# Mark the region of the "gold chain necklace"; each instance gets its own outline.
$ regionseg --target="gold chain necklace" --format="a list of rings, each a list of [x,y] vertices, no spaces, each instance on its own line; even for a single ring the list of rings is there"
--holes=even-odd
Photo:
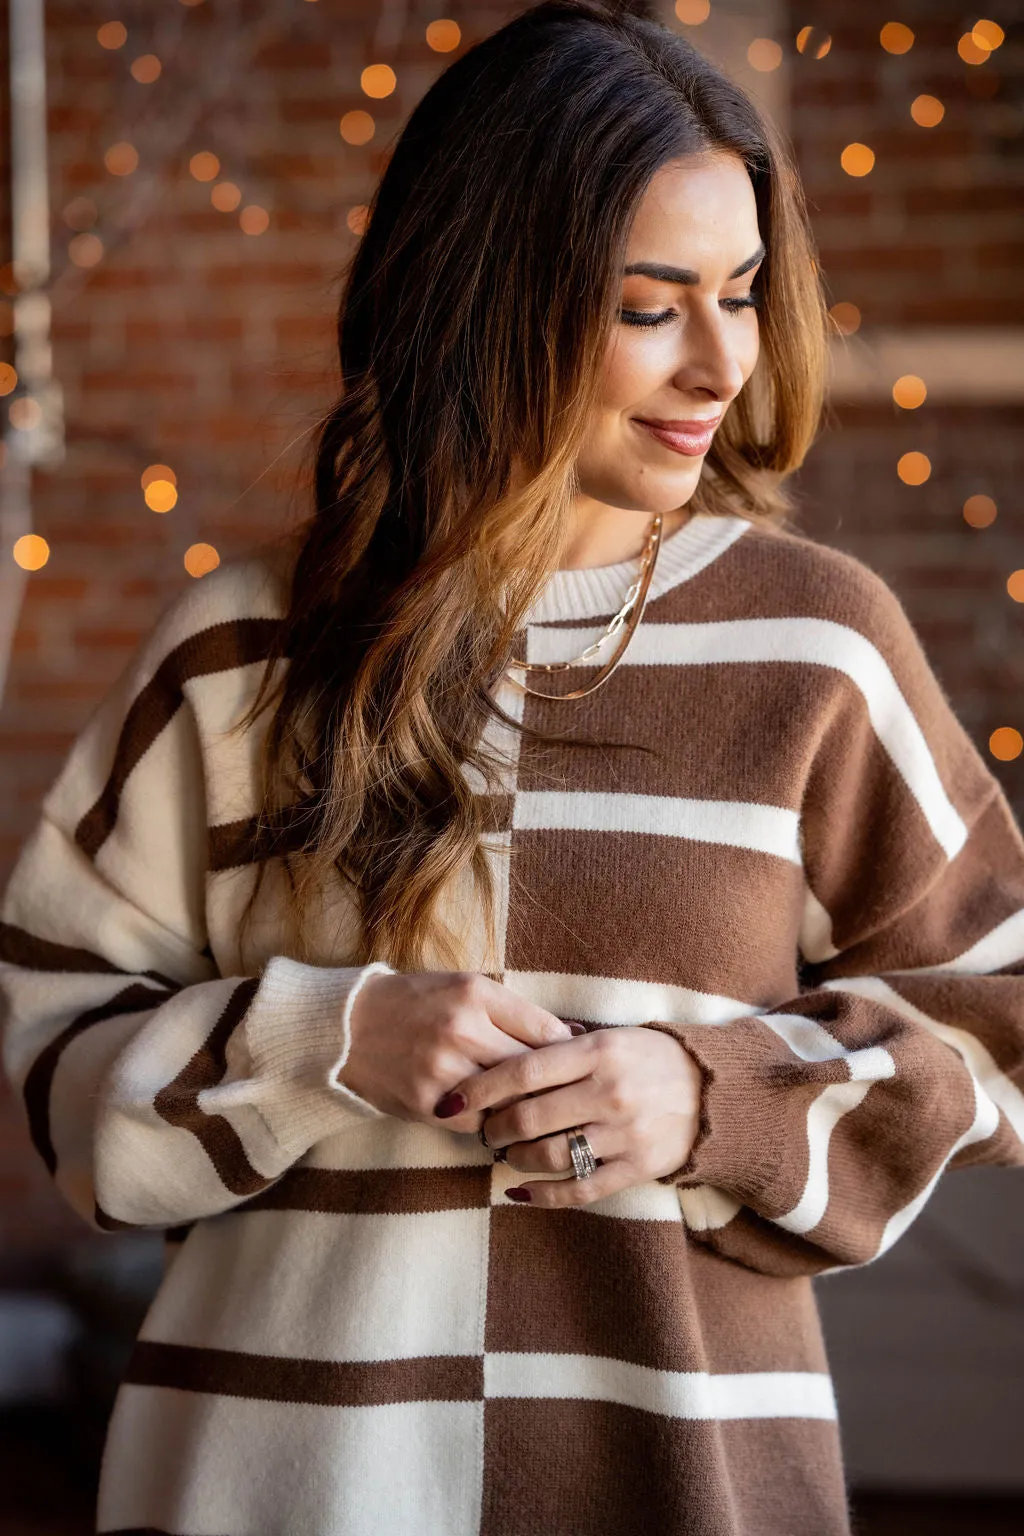
[[[622,630],[621,641],[609,661],[602,666],[589,686],[559,695],[533,689],[509,676],[509,683],[524,694],[552,700],[571,700],[580,698],[592,692],[604,682],[619,663],[642,617],[660,546],[663,517],[659,514],[655,518],[641,558],[641,567],[637,577],[629,588],[622,606],[609,622],[602,635],[578,656],[566,661],[549,663],[529,663],[514,659],[509,662],[506,672],[511,668],[541,671],[548,673],[562,672],[591,659],[610,637]]]

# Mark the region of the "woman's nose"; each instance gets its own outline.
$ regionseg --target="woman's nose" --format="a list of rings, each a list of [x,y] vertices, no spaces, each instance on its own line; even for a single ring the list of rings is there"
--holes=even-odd
[[[716,305],[714,313],[702,312],[685,327],[682,353],[672,382],[682,392],[702,390],[726,404],[738,394],[746,379],[751,348],[749,335],[733,316],[723,314]]]

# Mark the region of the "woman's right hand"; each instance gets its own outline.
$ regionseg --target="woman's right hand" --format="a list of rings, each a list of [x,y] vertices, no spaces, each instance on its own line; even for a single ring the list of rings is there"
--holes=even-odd
[[[583,1028],[571,1025],[483,974],[470,972],[379,973],[364,980],[355,998],[350,1021],[351,1048],[338,1080],[380,1111],[400,1118],[440,1125],[453,1131],[476,1132],[484,1118],[478,1112],[460,1113],[459,1100],[443,1102],[452,1089],[470,1075],[530,1049],[566,1041]]]

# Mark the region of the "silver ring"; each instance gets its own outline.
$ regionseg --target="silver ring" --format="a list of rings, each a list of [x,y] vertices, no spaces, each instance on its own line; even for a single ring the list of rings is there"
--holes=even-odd
[[[568,1129],[569,1150],[575,1176],[578,1180],[588,1178],[596,1171],[597,1161],[588,1139],[579,1127]]]

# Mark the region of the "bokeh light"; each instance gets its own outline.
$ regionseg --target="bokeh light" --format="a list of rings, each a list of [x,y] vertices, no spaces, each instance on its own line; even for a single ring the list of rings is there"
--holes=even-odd
[[[922,127],[929,128],[936,126],[941,122],[945,114],[945,107],[939,99],[929,94],[921,94],[915,98],[910,107],[910,113],[915,123]]]
[[[233,212],[239,205],[242,198],[241,190],[233,183],[229,181],[222,181],[211,188],[211,202],[218,211],[225,212]]]
[[[217,156],[209,151],[199,151],[191,156],[189,163],[189,169],[192,176],[197,180],[203,183],[213,181],[220,172],[220,162]]]
[[[270,225],[270,216],[267,210],[259,205],[252,204],[245,207],[239,215],[239,225],[244,233],[251,236],[262,235]]]
[[[15,367],[8,362],[0,362],[0,397],[8,395],[16,388],[18,377]]]
[[[155,54],[146,54],[135,59],[130,66],[130,72],[135,80],[140,83],[147,84],[154,83],[159,77],[162,71],[161,61]]]
[[[367,111],[356,109],[344,114],[340,121],[339,129],[342,139],[353,145],[361,145],[371,141],[375,131],[374,119]]]
[[[892,54],[898,55],[906,53],[913,46],[915,38],[914,34],[910,27],[898,22],[888,22],[882,28],[880,34],[880,42],[883,49]]]
[[[931,474],[931,462],[923,452],[911,451],[901,455],[897,465],[897,473],[901,481],[907,485],[916,486],[923,484],[928,480]]]
[[[94,267],[101,261],[104,254],[104,246],[102,241],[95,233],[83,232],[73,237],[68,243],[68,255],[74,265],[83,269]]]
[[[977,65],[985,63],[989,58],[991,50],[979,45],[971,32],[966,32],[960,38],[957,45],[958,56],[966,63],[970,65]]]
[[[1024,603],[1024,569],[1017,569],[1008,577],[1006,585],[1008,594],[1015,602]]]
[[[747,51],[747,59],[752,68],[760,72],[771,72],[780,66],[783,56],[782,48],[775,40],[766,38],[756,38],[749,45]]]
[[[173,509],[178,500],[178,493],[175,487],[168,481],[157,478],[145,487],[144,496],[147,507],[156,513],[163,514]]]
[[[812,26],[803,26],[796,36],[796,46],[799,53],[817,60],[824,58],[830,52],[832,40],[830,35],[822,29]]]
[[[710,0],[676,0],[675,7],[675,14],[679,21],[687,25],[699,25],[707,20],[710,14]]]
[[[363,69],[360,79],[361,87],[365,94],[373,98],[385,98],[394,92],[397,84],[397,78],[393,69],[388,64],[372,64]]]
[[[993,51],[1001,45],[1005,38],[1004,30],[997,22],[981,18],[972,28],[971,35],[977,45],[989,52]]]
[[[126,141],[119,141],[108,148],[104,155],[104,163],[107,170],[111,175],[124,176],[132,174],[138,168],[139,160],[138,153],[133,145]]]
[[[345,220],[349,230],[358,236],[363,236],[367,225],[369,209],[367,205],[356,205],[349,210]]]
[[[927,395],[927,389],[923,379],[916,375],[908,374],[897,379],[893,386],[892,395],[896,404],[904,409],[915,409],[923,403]]]
[[[439,19],[432,22],[427,26],[425,35],[428,46],[433,50],[439,52],[450,52],[457,48],[461,41],[461,30],[459,26],[454,20],[446,19]]]
[[[157,463],[149,466],[144,470],[140,478],[140,484],[144,490],[152,483],[157,480],[166,480],[173,486],[177,486],[177,477],[175,471],[167,464]]]
[[[861,313],[858,307],[850,301],[839,301],[831,306],[829,313],[836,328],[842,335],[850,335],[855,333],[861,325]]]
[[[989,739],[989,749],[993,757],[1001,761],[1011,761],[1019,757],[1024,749],[1024,737],[1016,728],[1004,726],[993,731]]]
[[[843,169],[848,175],[855,177],[861,177],[870,173],[875,163],[875,153],[869,146],[859,142],[853,142],[845,147],[840,156],[840,162]]]
[[[108,50],[115,50],[121,48],[127,40],[127,30],[123,23],[115,20],[102,24],[99,28],[96,35],[100,46]]]
[[[974,494],[967,498],[962,509],[964,519],[972,528],[985,528],[989,526],[995,521],[998,509],[996,503],[990,496],[983,494]]]
[[[9,407],[8,418],[12,426],[18,431],[31,431],[38,427],[42,420],[42,409],[38,402],[32,397],[27,395],[13,401]]]
[[[47,562],[50,556],[50,548],[46,539],[37,534],[25,534],[18,538],[13,545],[13,556],[16,563],[25,571],[35,571],[41,569]]]
[[[208,543],[201,542],[191,545],[186,551],[183,558],[184,566],[189,575],[196,578],[202,577],[217,568],[220,563],[220,557],[215,547]]]

